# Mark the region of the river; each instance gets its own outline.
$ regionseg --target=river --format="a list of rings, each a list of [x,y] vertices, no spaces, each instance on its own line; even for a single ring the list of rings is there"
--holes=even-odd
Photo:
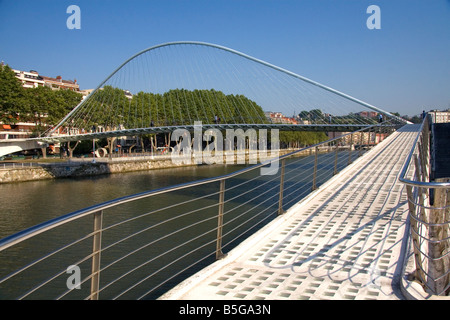
[[[187,182],[221,175],[241,169],[244,165],[205,165],[195,166],[124,173],[78,178],[32,181],[16,183],[0,184],[0,239],[34,225],[71,212],[96,204],[124,196]]]

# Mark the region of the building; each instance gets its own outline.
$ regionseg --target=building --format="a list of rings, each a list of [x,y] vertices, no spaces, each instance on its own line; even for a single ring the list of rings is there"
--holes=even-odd
[[[13,69],[16,76],[22,83],[23,87],[28,88],[34,88],[40,86],[46,86],[52,88],[53,90],[66,89],[64,90],[80,91],[79,85],[76,80],[65,80],[59,75],[55,78],[39,75],[38,71],[32,70],[28,71],[30,72]]]
[[[72,81],[73,80],[64,80],[60,75],[55,78],[44,76],[42,76],[43,80],[44,80],[45,86],[47,86],[53,89],[54,90],[64,89],[65,90],[80,91],[79,86],[76,79]]]
[[[84,99],[95,90],[93,89],[83,89],[85,90],[80,90],[80,92],[83,96],[83,100]]]
[[[433,123],[449,123],[450,121],[450,109],[444,111],[434,110],[430,110],[428,113],[432,118]]]
[[[55,78],[39,75],[38,71],[32,70],[28,72],[15,69],[12,69],[16,77],[22,84],[23,88],[34,88],[42,86],[50,87],[53,90],[70,90],[80,92],[79,86],[76,80],[64,80],[60,75]],[[36,124],[31,122],[20,122],[20,121],[13,124],[5,124],[0,121],[0,139],[8,139],[27,138],[31,137],[36,129]],[[3,61],[1,65],[4,65]]]
[[[347,135],[347,136],[343,138],[340,142],[341,145],[374,145],[379,143],[385,139],[389,135],[384,133],[368,132],[354,132],[351,136],[350,133],[352,132],[326,132],[327,136],[331,139],[338,138]]]
[[[267,111],[269,112],[265,112],[265,115],[268,120],[272,123],[289,124],[299,124],[298,119],[297,119],[294,117],[287,117],[282,114],[284,113],[278,112],[273,112]],[[305,124],[304,122],[301,123]]]
[[[359,115],[362,117],[369,118],[376,118],[378,116],[378,112],[372,111],[362,111],[360,113],[359,111]]]
[[[34,123],[22,122],[18,122],[14,124],[2,124],[0,121],[0,139],[9,139],[30,138],[32,135],[35,125]]]
[[[14,72],[17,78],[22,82],[22,86],[26,88],[32,88],[45,85],[45,83],[43,79],[36,71],[32,70],[29,72],[17,70],[13,69]]]

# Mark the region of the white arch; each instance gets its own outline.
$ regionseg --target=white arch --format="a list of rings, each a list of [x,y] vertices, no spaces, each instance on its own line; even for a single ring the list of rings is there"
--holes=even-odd
[[[376,107],[363,101],[317,82],[282,68],[243,53],[236,50],[219,45],[205,42],[195,41],[177,41],[173,42],[169,42],[153,46],[139,52],[132,56],[124,62],[117,68],[102,82],[84,100],[69,113],[47,134],[50,135],[57,129],[75,112],[82,106],[84,102],[100,88],[124,66],[133,59],[149,51],[168,46],[181,45],[196,45],[210,47],[226,51],[237,55],[281,72],[323,89],[347,99],[377,112],[396,119],[399,121],[407,123],[407,121],[394,115],[389,112]]]

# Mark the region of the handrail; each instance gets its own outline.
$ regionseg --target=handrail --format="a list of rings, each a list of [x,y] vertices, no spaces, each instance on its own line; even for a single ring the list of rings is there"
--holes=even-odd
[[[424,117],[417,135],[413,143],[413,146],[406,160],[399,177],[399,181],[407,185],[414,186],[422,187],[439,188],[446,188],[450,187],[450,182],[436,182],[432,181],[428,182],[425,182],[417,180],[410,180],[405,177],[411,165],[414,154],[423,130],[425,125],[429,125],[429,120],[428,116]]]

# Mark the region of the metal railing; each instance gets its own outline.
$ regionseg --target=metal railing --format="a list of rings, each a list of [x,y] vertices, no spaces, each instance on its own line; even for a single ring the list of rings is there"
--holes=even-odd
[[[4,162],[6,163],[0,163],[0,169],[18,169],[34,167],[38,167],[43,166],[39,163],[33,162],[23,163],[25,162],[14,162],[8,163]]]
[[[348,134],[221,176],[140,193],[120,198],[67,214],[0,240],[0,299],[155,299],[191,275],[223,256],[240,242],[296,203],[352,162],[366,150],[394,131],[393,127],[384,123]],[[261,175],[259,170],[275,161],[280,161],[282,167],[273,175]]]
[[[431,135],[430,131],[431,123],[430,117],[426,116],[422,122],[420,131],[400,175],[400,181],[406,185],[409,210],[410,232],[414,254],[415,270],[414,277],[423,287],[426,292],[433,295],[449,295],[450,287],[450,181],[430,181],[431,165]]]

